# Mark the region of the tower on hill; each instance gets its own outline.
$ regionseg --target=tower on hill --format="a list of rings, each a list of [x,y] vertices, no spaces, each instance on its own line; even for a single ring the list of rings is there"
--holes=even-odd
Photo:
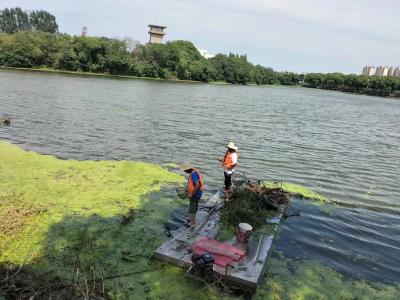
[[[165,34],[164,29],[166,28],[165,26],[155,25],[150,24],[149,26],[148,24],[149,30],[148,32],[150,36],[149,39],[149,43],[152,44],[163,43],[163,38]]]

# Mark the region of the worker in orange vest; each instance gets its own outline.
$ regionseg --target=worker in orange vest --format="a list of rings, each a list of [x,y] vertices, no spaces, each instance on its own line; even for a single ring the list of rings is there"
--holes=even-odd
[[[203,178],[199,171],[190,164],[186,162],[182,164],[182,169],[185,173],[189,174],[187,184],[187,195],[190,200],[189,211],[189,226],[194,228],[196,221],[196,214],[198,210],[198,203],[202,196],[204,188]]]
[[[225,196],[227,196],[229,191],[231,190],[232,184],[232,176],[235,171],[235,166],[237,165],[238,161],[238,156],[237,152],[238,148],[233,142],[229,142],[227,146],[227,150],[223,158],[219,160],[224,170],[224,178],[225,178],[224,182]]]

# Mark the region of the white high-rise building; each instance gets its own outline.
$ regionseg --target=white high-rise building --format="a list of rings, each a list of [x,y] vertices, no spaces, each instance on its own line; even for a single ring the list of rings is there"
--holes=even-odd
[[[383,75],[381,76],[388,76],[389,67],[385,66],[383,68]]]
[[[375,68],[376,67],[370,66],[367,66],[363,67],[362,75],[369,76],[374,76],[372,75],[383,77],[400,77],[400,67],[388,66],[379,66]]]
[[[362,75],[370,76],[375,75],[376,69],[375,67],[371,66],[366,66],[363,68],[363,72]]]
[[[387,76],[388,76],[392,77],[394,73],[394,67],[392,66],[390,67],[389,67]]]
[[[383,66],[378,66],[376,70],[376,71],[375,75],[378,76],[383,76],[384,68]]]
[[[393,76],[396,77],[400,77],[400,67],[396,67],[394,70]]]

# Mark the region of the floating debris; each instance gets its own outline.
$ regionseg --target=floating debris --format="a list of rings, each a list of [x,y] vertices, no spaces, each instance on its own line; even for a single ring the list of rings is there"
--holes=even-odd
[[[11,121],[9,117],[0,117],[0,124],[5,125],[10,125],[11,123]]]

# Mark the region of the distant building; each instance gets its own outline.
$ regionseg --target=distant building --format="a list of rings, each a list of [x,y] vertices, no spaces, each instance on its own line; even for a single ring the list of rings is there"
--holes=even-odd
[[[389,67],[387,76],[388,76],[392,77],[394,73],[394,67],[390,66],[392,67]]]
[[[155,25],[149,24],[148,27],[149,27],[149,31],[148,32],[150,37],[149,38],[149,43],[152,44],[163,43],[163,38],[165,34],[164,29],[166,29],[166,27],[165,26]]]
[[[362,75],[370,76],[375,75],[376,71],[376,68],[372,66],[365,66],[363,69]]]
[[[399,67],[387,66],[379,66],[375,68],[376,67],[370,66],[366,66],[364,67],[363,68],[362,75],[369,76],[373,76],[373,75],[381,77],[400,77],[400,69]]]
[[[396,67],[394,70],[393,76],[396,77],[400,77],[400,67]]]
[[[384,68],[383,66],[378,66],[376,70],[376,71],[375,75],[378,76],[383,76]]]
[[[207,59],[215,57],[215,55],[208,53],[208,51],[206,50],[197,48],[198,52],[205,58]]]
[[[362,71],[362,75],[368,75],[368,69],[369,67],[368,66],[364,66]]]
[[[85,26],[83,26],[81,35],[82,37],[86,37],[87,35],[87,27]]]
[[[376,71],[375,75],[378,76],[383,77],[381,76],[385,77],[388,76],[389,68],[390,67],[384,66],[378,66],[376,70]]]

